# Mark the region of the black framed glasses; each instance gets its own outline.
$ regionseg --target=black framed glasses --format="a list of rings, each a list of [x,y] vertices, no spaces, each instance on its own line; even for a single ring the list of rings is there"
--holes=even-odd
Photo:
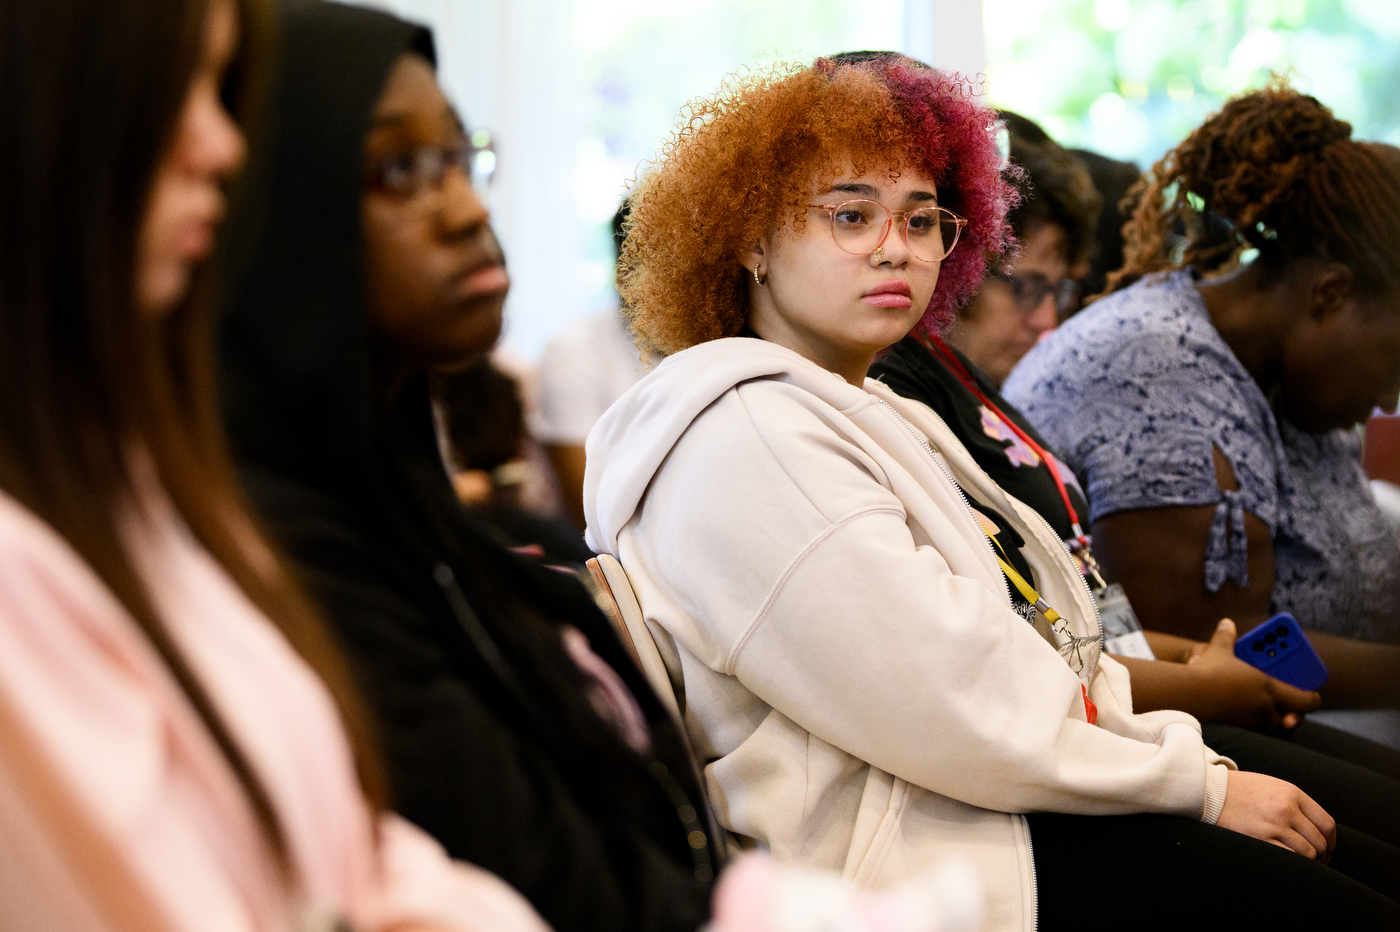
[[[1017,309],[1028,314],[1034,311],[1048,295],[1053,295],[1056,315],[1063,316],[1073,310],[1080,295],[1081,287],[1079,282],[1068,278],[1052,280],[1038,273],[1032,273],[1023,276],[997,270],[990,273],[990,277],[1006,284],[1010,287],[1013,302]]]
[[[367,173],[367,183],[391,194],[411,198],[429,190],[440,189],[447,172],[454,167],[459,168],[477,190],[482,191],[489,187],[496,167],[494,141],[489,131],[477,130],[457,143],[445,146],[424,146],[392,152],[371,164]]]
[[[940,261],[952,251],[967,221],[946,208],[929,206],[910,211],[891,211],[878,202],[866,199],[854,199],[835,204],[814,204],[812,208],[827,211],[830,217],[833,238],[841,250],[854,255],[869,255],[882,247],[895,223],[901,223],[901,232],[913,257],[928,262]]]

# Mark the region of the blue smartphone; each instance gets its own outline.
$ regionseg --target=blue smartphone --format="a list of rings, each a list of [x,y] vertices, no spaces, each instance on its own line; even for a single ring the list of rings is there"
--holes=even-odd
[[[1287,613],[1281,613],[1237,638],[1234,649],[1237,657],[1271,676],[1304,690],[1316,690],[1328,680],[1328,671],[1294,617]]]

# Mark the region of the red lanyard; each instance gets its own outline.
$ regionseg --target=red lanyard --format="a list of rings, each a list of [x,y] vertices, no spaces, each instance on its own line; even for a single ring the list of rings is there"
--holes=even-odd
[[[1018,425],[1001,411],[999,407],[988,398],[959,359],[940,337],[932,335],[919,335],[918,339],[957,376],[959,380],[1027,446],[1039,457],[1053,479],[1061,498],[1071,525],[1076,550],[1086,549],[1090,539],[1083,531],[1058,468],[1047,452]]]

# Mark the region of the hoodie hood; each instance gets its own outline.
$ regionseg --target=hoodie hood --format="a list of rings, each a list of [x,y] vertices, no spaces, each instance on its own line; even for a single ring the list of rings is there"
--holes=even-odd
[[[651,481],[676,443],[697,417],[725,392],[745,381],[767,377],[792,382],[841,411],[869,401],[868,393],[789,349],[761,339],[738,337],[705,342],[669,356],[612,405],[587,438],[584,505],[587,524],[586,541],[593,551],[617,554],[617,536],[632,518]]]
[[[282,6],[280,55],[265,117],[223,236],[223,278],[226,290],[220,345],[226,423],[235,454],[242,463],[325,488],[356,494],[377,479],[379,434],[385,429],[375,383],[363,279],[361,215],[364,140],[371,126],[371,114],[391,70],[402,54],[415,51],[435,63],[431,34],[426,29],[380,12],[328,2],[288,2]]]

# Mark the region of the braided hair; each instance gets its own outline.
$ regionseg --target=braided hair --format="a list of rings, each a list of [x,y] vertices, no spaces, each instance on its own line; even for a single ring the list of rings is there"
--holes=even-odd
[[[1158,162],[1128,195],[1138,203],[1125,229],[1125,265],[1109,278],[1109,291],[1121,289],[1148,274],[1193,265],[1208,268],[1237,266],[1245,250],[1257,250],[1259,261],[1276,268],[1303,258],[1344,262],[1356,276],[1358,287],[1373,293],[1386,292],[1400,284],[1400,149],[1385,144],[1352,140],[1350,126],[1317,100],[1276,79],[1264,88],[1233,99]]]

